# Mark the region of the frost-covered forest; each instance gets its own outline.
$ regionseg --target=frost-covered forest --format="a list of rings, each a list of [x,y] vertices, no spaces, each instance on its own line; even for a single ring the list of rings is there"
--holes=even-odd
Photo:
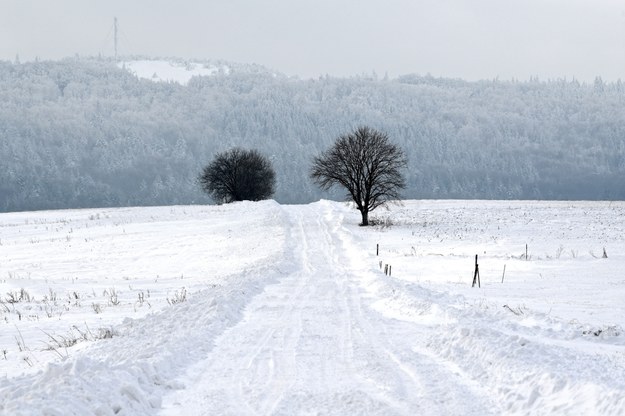
[[[251,65],[230,65],[229,70],[191,79],[186,85],[141,79],[107,59],[75,58],[60,61],[20,63],[0,62],[0,211],[80,207],[208,203],[196,181],[199,173],[216,152],[235,146],[256,148],[271,158],[277,175],[276,201],[287,203],[305,203],[323,197],[343,197],[321,193],[307,178],[311,157],[330,145],[338,135],[364,124],[388,133],[391,139],[403,147],[409,160],[405,198],[556,199],[625,199],[625,85],[597,80],[591,85],[571,80],[489,81],[473,82],[413,75],[390,79],[368,74],[347,78],[320,77],[311,81],[291,78]]]

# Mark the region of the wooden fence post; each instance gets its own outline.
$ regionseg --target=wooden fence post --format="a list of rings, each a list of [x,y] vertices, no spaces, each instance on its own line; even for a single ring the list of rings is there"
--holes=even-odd
[[[478,288],[481,288],[481,286],[480,278],[479,273],[478,256],[476,253],[475,260],[475,268],[472,286],[473,288],[475,285],[477,280],[478,286]]]

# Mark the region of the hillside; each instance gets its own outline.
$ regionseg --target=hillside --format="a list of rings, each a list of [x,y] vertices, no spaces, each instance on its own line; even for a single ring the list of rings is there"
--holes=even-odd
[[[174,62],[167,60],[156,60],[144,59],[142,60],[134,60],[124,61],[117,63],[117,67],[128,71],[135,75],[139,78],[146,79],[156,82],[174,82],[185,86],[193,76],[212,76],[221,73],[226,75],[230,72],[230,68],[224,64],[215,64],[192,62]]]
[[[591,86],[571,80],[512,82],[498,80],[475,82],[411,75],[390,79],[362,75],[350,78],[321,77],[313,80],[293,79],[259,66],[217,62],[133,59],[120,64],[104,59],[75,58],[59,61],[21,63],[0,62],[0,157],[4,164],[0,172],[0,211],[80,207],[159,205],[209,202],[198,188],[195,178],[216,152],[235,146],[254,147],[270,157],[277,172],[277,201],[298,204],[324,198],[342,198],[342,193],[323,194],[310,183],[307,173],[311,157],[327,147],[338,135],[364,124],[387,132],[406,151],[409,161],[405,198],[552,199],[625,199],[625,112],[625,87],[620,83],[605,83],[599,79]]]
[[[375,213],[383,226],[358,227],[359,213],[345,204],[327,201],[291,206],[265,201],[217,206],[187,206],[50,211],[0,214],[0,277],[0,326],[0,415],[194,415],[203,414],[272,415],[313,414],[336,415],[622,415],[625,411],[624,353],[625,298],[625,204],[621,202],[407,201],[404,206]],[[475,255],[479,253],[480,287],[471,288]],[[392,265],[390,276],[380,266]]]

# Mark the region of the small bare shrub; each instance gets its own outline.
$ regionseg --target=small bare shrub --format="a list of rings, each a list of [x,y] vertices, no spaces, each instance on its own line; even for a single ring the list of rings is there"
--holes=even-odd
[[[67,348],[74,346],[79,340],[72,334],[69,336],[58,335],[54,336],[42,330],[42,332],[48,336],[49,340],[46,344],[44,351],[53,351],[57,354],[62,358],[66,358],[68,355]],[[66,352],[63,354],[58,350],[63,349]]]
[[[112,328],[99,328],[95,335],[89,328],[85,322],[85,330],[82,330],[75,325],[72,328],[78,332],[82,340],[87,341],[94,341],[102,339],[109,339],[113,337],[118,335],[118,332]]]
[[[10,304],[14,304],[18,302],[19,302],[19,297],[17,293],[18,292],[7,292],[5,299],[6,302]]]
[[[21,332],[17,326],[16,325],[16,329],[18,333],[19,334],[14,336],[19,350],[21,352],[28,350]]]
[[[85,327],[86,329],[84,331],[80,329],[77,325],[73,325],[72,328],[73,329],[79,334],[81,339],[84,341],[88,341],[93,337],[86,323],[85,322]]]
[[[97,339],[110,339],[119,334],[112,328],[99,328],[98,332]]]
[[[116,306],[120,304],[119,298],[115,288],[111,288],[107,291],[106,289],[104,292],[104,296],[108,296],[108,304],[111,305]]]
[[[135,302],[134,307],[135,313],[137,310],[137,308],[141,307],[145,304],[144,303],[148,305],[149,308],[151,308],[151,306],[150,302],[146,300],[145,295],[143,291],[142,291],[138,293],[138,300]],[[148,293],[148,298],[149,296],[149,291]]]
[[[44,309],[47,317],[50,318],[52,318],[53,314],[53,308],[47,303],[45,303]]]
[[[31,296],[30,293],[23,288],[21,288],[19,292],[15,291],[11,292],[7,292],[5,299],[6,303],[13,304],[21,302],[26,302],[30,303],[30,302],[34,301],[34,297]]]
[[[56,303],[57,299],[57,295],[50,287],[48,293],[48,294],[43,297],[44,302],[47,301],[53,302]]]
[[[180,291],[175,292],[173,297],[171,298],[167,298],[168,303],[171,305],[177,304],[186,301],[187,293],[186,288],[183,287]]]
[[[6,313],[10,313],[11,311],[10,309],[2,299],[0,299],[0,307],[1,305],[3,310],[4,309]]]
[[[503,305],[504,308],[508,310],[514,314],[518,316],[525,315],[527,311],[527,308],[524,306],[511,307],[506,304],[507,305]]]
[[[30,367],[34,366],[33,365],[31,358],[29,356],[25,356],[22,358],[25,363]]]
[[[369,219],[369,225],[376,226],[378,226],[382,228],[387,228],[392,226],[396,224],[395,223],[393,219],[389,216],[380,217],[376,216],[373,216],[373,217]]]
[[[92,303],[92,308],[96,314],[100,314],[102,311],[101,305],[98,303]]]

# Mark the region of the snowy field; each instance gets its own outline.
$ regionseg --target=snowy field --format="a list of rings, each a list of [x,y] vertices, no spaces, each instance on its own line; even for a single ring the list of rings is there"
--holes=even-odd
[[[348,415],[482,415],[521,414],[622,415],[625,407],[625,202],[413,201],[372,213],[380,225],[359,228],[359,214],[347,204],[324,201],[308,205],[286,206],[268,201],[217,206],[187,206],[0,213],[0,414],[13,415]],[[481,288],[471,286],[478,254]]]
[[[118,63],[118,67],[125,69],[137,76],[137,77],[157,82],[175,82],[185,86],[193,76],[210,76],[222,73],[226,74],[230,73],[230,68],[225,65],[217,65],[193,62],[174,62],[170,60],[135,60],[131,61],[126,61]]]

